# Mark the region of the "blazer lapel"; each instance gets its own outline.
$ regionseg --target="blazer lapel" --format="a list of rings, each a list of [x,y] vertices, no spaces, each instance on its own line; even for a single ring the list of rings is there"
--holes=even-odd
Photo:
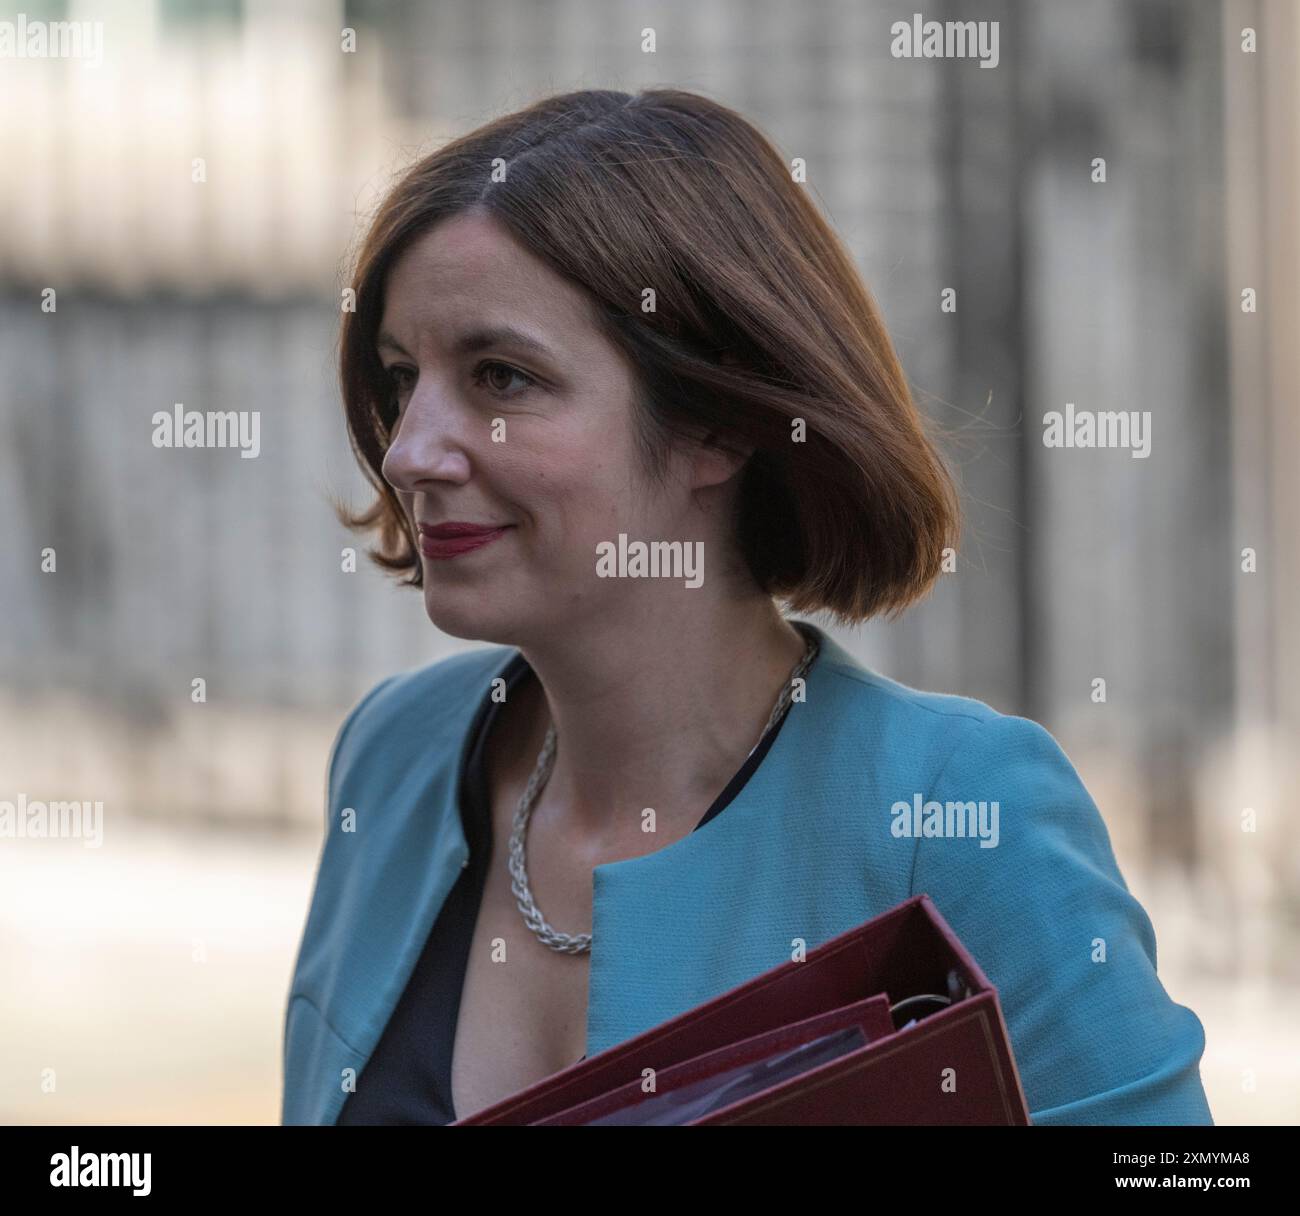
[[[399,691],[392,719],[363,739],[364,763],[346,763],[330,798],[328,837],[311,914],[322,923],[308,926],[296,973],[286,1039],[301,1058],[286,1060],[286,1075],[304,1069],[309,1074],[286,1086],[286,1123],[294,1102],[310,1108],[294,1112],[312,1123],[334,1123],[347,1096],[345,1068],[360,1076],[401,996],[440,911],[469,857],[458,794],[475,728],[487,710],[491,683],[517,652],[496,648],[466,655],[454,679],[429,681],[417,671]],[[353,831],[344,830],[344,811],[352,812]],[[428,761],[412,765],[411,756],[425,756]]]

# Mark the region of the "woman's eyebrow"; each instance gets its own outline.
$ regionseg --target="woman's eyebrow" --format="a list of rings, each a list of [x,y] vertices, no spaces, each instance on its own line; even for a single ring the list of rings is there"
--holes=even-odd
[[[509,346],[549,359],[555,359],[555,353],[546,345],[523,331],[510,326],[503,325],[480,328],[468,331],[457,338],[451,347],[454,354],[470,354],[494,347]],[[391,349],[405,356],[407,352],[388,331],[382,331],[377,336],[376,345],[378,350]]]
[[[542,342],[523,331],[507,325],[480,327],[469,331],[456,338],[451,347],[455,354],[470,354],[494,347],[508,346],[549,359],[554,359],[554,352]]]

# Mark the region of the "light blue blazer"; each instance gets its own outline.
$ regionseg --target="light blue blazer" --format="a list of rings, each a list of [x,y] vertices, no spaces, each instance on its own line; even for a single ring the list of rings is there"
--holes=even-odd
[[[595,866],[586,1053],[595,1054],[790,959],[796,938],[812,947],[920,893],[927,893],[997,989],[1034,1124],[1206,1124],[1212,1121],[1199,1074],[1205,1032],[1195,1012],[1171,1000],[1157,975],[1153,925],[1118,871],[1104,821],[1068,759],[1045,728],[968,698],[917,691],[873,673],[822,632],[822,648],[776,741],[732,803],[702,827],[652,854]],[[486,645],[378,683],[349,713],[336,739],[329,767],[327,819],[313,895],[291,981],[284,1028],[283,1123],[335,1123],[352,1077],[360,1077],[468,854],[456,796],[461,761],[474,713],[516,651]],[[986,802],[986,830],[998,803],[997,836],[916,835],[914,808],[918,801]]]

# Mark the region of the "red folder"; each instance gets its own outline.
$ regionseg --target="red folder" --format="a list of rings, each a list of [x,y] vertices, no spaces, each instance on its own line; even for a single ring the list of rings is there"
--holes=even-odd
[[[669,1095],[685,1086],[707,1090],[715,1077],[735,1076],[773,1055],[861,1034],[863,1042],[836,1057],[686,1121],[687,1125],[1029,1124],[1027,1107],[996,992],[927,896],[922,894],[813,948],[801,962],[789,961],[659,1025],[573,1065],[453,1125],[577,1125],[617,1116],[656,1095]],[[653,1069],[653,1087],[645,1081],[645,1069]]]

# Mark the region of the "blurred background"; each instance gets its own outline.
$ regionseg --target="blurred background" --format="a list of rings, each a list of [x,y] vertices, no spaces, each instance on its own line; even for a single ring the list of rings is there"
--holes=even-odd
[[[970,513],[955,572],[902,621],[835,635],[865,662],[893,678],[1038,719],[1057,736],[1099,804],[1127,882],[1154,919],[1164,984],[1206,1024],[1203,1078],[1217,1123],[1300,1122],[1300,816],[1292,799],[1300,783],[1300,308],[1300,71],[1300,8],[1289,0],[981,0],[976,4],[873,0],[116,0],[28,0],[0,11],[1,22],[102,22],[102,55],[80,58],[0,57],[0,801],[101,799],[104,841],[0,839],[0,1120],[44,1122],[277,1122],[284,1001],[321,843],[327,751],[345,710],[381,677],[469,645],[432,630],[417,592],[397,589],[366,562],[327,507],[331,493],[369,502],[346,442],[333,358],[349,257],[380,194],[404,166],[449,138],[553,91],[666,84],[701,91],[741,110],[808,167],[808,187],[845,239],[882,307],[921,406],[942,431]],[[174,409],[260,411],[261,454],[154,448],[151,416]],[[1000,61],[892,58],[890,24],[924,18],[999,21]],[[1046,448],[1042,418],[1070,404],[1080,411],[1150,411],[1151,452]]]

